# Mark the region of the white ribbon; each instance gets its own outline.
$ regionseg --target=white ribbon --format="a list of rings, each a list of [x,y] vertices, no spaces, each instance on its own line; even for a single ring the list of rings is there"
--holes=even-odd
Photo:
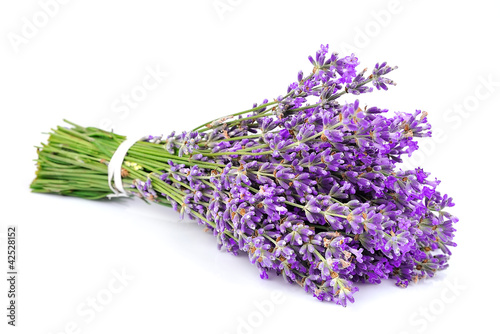
[[[135,136],[137,137],[127,137],[127,139],[121,143],[117,149],[114,153],[108,165],[108,184],[113,193],[106,196],[110,199],[116,197],[127,197],[130,195],[124,190],[121,175],[122,164],[126,155],[128,151],[137,141],[143,140],[147,137],[141,136],[142,137]],[[114,187],[113,184],[113,179],[114,181]]]

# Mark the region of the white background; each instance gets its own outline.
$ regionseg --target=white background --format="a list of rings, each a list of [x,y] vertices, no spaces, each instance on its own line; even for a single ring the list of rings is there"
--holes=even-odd
[[[497,323],[499,291],[498,274],[498,138],[500,91],[499,5],[492,1],[260,1],[254,0],[122,1],[75,0],[49,8],[53,13],[45,23],[42,4],[49,0],[2,1],[0,8],[0,108],[1,112],[0,277],[0,332],[39,333],[244,333],[299,332],[406,333],[481,332]],[[401,289],[388,282],[375,286],[360,286],[355,303],[345,308],[329,303],[321,303],[296,286],[285,284],[280,276],[263,281],[244,255],[236,257],[217,251],[215,239],[194,222],[180,221],[171,209],[146,205],[139,201],[91,201],[30,193],[29,185],[34,176],[35,146],[47,138],[41,133],[61,124],[63,118],[88,126],[111,125],[117,134],[166,134],[174,130],[184,130],[221,115],[246,109],[256,102],[283,94],[300,69],[311,71],[307,58],[323,43],[343,53],[354,49],[361,62],[360,69],[384,60],[400,68],[390,75],[399,86],[362,96],[360,103],[409,112],[419,109],[427,111],[437,137],[421,143],[421,150],[406,166],[420,165],[442,180],[441,190],[455,197],[453,213],[460,218],[450,267],[432,279]],[[19,242],[18,328],[6,326],[6,255],[5,234],[7,224],[18,224]],[[140,88],[149,71],[167,72],[134,108],[123,109],[122,96]],[[93,312],[87,303],[97,297],[108,304]],[[130,278],[124,283],[114,282],[115,274],[124,270]],[[267,305],[267,311],[260,310],[257,305]]]

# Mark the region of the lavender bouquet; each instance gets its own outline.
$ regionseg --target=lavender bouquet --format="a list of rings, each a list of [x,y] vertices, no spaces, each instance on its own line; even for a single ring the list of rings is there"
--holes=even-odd
[[[370,74],[357,70],[358,60],[354,55],[341,58],[323,45],[314,57],[308,57],[314,68],[308,76],[299,71],[297,81],[289,85],[286,93],[271,101],[265,100],[249,109],[202,124],[191,131],[167,136],[150,136],[124,146],[126,137],[92,127],[84,127],[68,122],[72,127],[59,127],[51,132],[47,143],[38,148],[38,175],[31,185],[32,191],[97,199],[116,196],[133,196],[170,207],[203,225],[216,236],[218,247],[234,254],[246,252],[264,280],[270,274],[280,275],[289,283],[296,283],[317,298],[346,306],[347,301],[353,302],[357,282],[380,283],[382,279],[395,279],[396,284],[403,287],[447,267],[456,219],[445,208],[453,206],[452,198],[435,190],[440,182],[421,169],[403,170],[395,166],[419,147],[414,137],[428,137],[432,134],[425,113],[418,110],[412,114],[396,112],[392,117],[386,116],[387,110],[376,107],[361,107],[359,101],[341,104],[338,99],[346,94],[358,95],[370,92],[375,88],[386,90],[395,83],[384,76],[396,68],[383,63],[376,65]],[[112,162],[120,149],[123,153],[112,183]]]

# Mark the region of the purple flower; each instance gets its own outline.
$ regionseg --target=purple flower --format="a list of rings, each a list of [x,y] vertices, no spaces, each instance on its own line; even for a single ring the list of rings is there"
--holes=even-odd
[[[255,105],[249,110],[222,117],[204,124],[194,130],[162,136],[150,136],[128,151],[123,170],[123,182],[130,193],[147,201],[170,206],[183,217],[194,219],[216,237],[218,247],[233,254],[246,253],[264,280],[271,274],[281,275],[287,282],[299,285],[320,300],[343,305],[353,301],[357,282],[380,283],[382,279],[393,278],[398,286],[406,287],[413,281],[432,276],[438,271],[446,268],[453,247],[456,218],[448,210],[454,206],[452,198],[438,191],[439,181],[421,169],[402,170],[396,165],[419,149],[415,138],[432,136],[426,112],[418,110],[411,113],[398,112],[388,115],[388,110],[374,106],[365,106],[358,100],[343,103],[345,94],[360,96],[396,84],[386,76],[395,69],[384,62],[377,64],[371,71],[358,69],[360,62],[354,54],[342,57],[323,44],[309,60],[313,67],[310,72],[299,71],[296,81],[288,85],[284,94]],[[61,145],[62,132],[57,135],[58,139],[41,150],[40,169],[34,189],[88,198],[99,198],[107,195],[107,168],[98,162],[120,143],[122,136],[96,135],[96,131],[78,127],[73,130],[82,134],[80,140],[91,139],[79,153],[75,145]],[[86,182],[63,179],[54,179],[54,170],[75,172],[85,167],[85,175],[94,177],[85,189]],[[73,166],[66,157],[75,157],[74,161],[90,161]],[[102,186],[93,187],[99,180],[103,180]]]

